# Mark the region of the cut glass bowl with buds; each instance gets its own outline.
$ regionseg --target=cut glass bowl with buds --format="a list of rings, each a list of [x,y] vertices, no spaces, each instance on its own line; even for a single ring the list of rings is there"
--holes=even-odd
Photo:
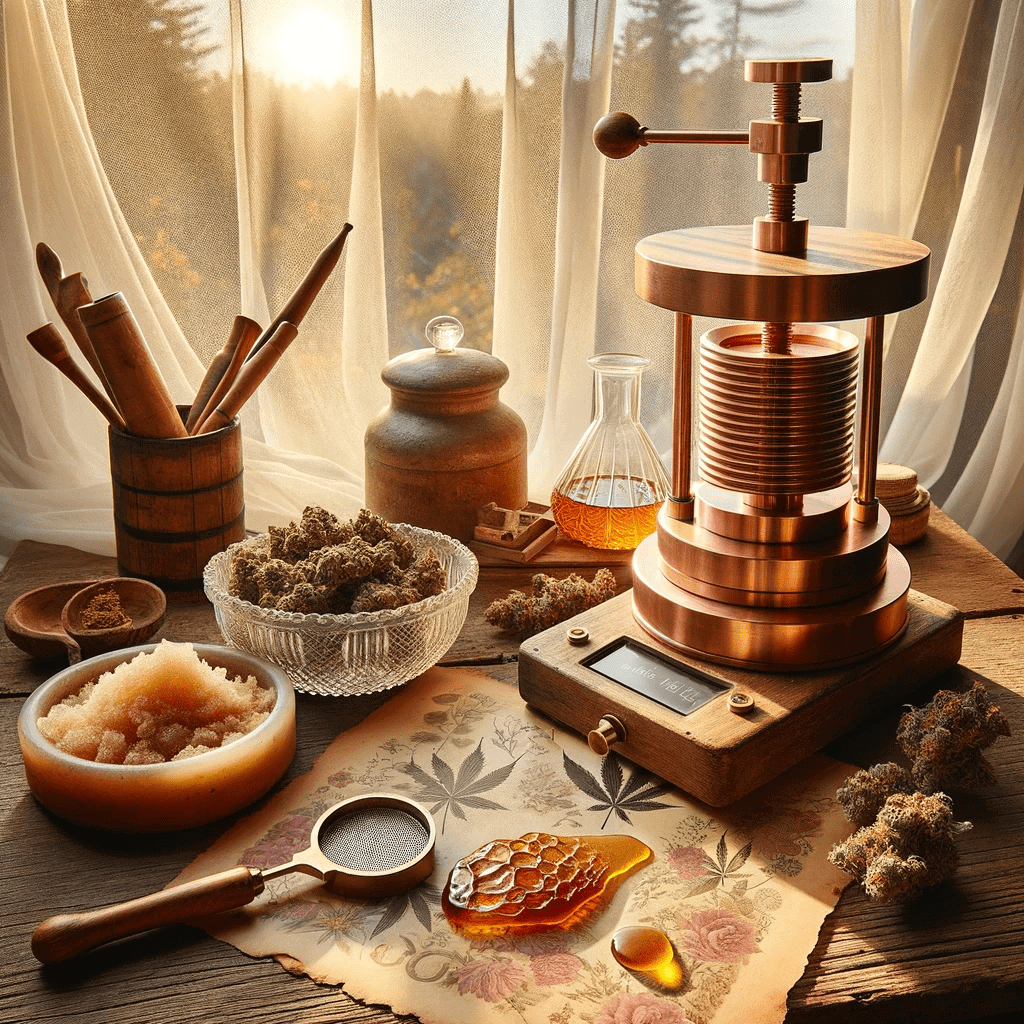
[[[478,575],[478,564],[472,552],[460,542],[439,532],[397,523],[394,528],[413,543],[417,559],[431,549],[447,573],[447,588],[441,593],[398,608],[345,614],[301,613],[264,608],[228,593],[231,558],[237,550],[262,542],[259,536],[234,544],[210,559],[204,571],[204,590],[215,609],[217,621],[225,640],[233,646],[259,655],[286,670],[296,690],[329,697],[372,693],[401,685],[437,663],[454,643],[464,623]]]

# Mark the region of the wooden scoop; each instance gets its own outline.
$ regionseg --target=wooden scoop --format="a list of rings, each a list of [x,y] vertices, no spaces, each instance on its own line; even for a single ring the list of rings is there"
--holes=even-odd
[[[99,379],[112,402],[114,399],[90,340],[77,312],[80,307],[93,301],[85,280],[80,272],[65,277],[60,259],[46,243],[40,242],[36,248],[36,259],[41,278],[61,319],[88,363]]]
[[[125,423],[118,412],[84,375],[72,358],[58,330],[51,321],[27,334],[27,340],[37,352],[50,362],[76,386],[103,415],[109,423],[121,429],[125,429]]]
[[[128,577],[117,577],[99,581],[76,591],[64,605],[61,615],[61,624],[68,636],[77,643],[83,658],[143,643],[157,631],[163,623],[166,615],[166,596],[160,588],[145,580]],[[114,590],[129,622],[118,626],[97,629],[87,625],[85,612],[92,600],[106,590]]]
[[[152,636],[162,625],[166,611],[166,599],[161,589],[148,582],[128,577],[115,577],[110,579],[72,581],[36,588],[21,595],[9,606],[4,619],[5,632],[13,644],[34,658],[50,658],[66,655],[75,663],[82,657],[140,643]],[[113,586],[126,613],[132,620],[131,633],[128,640],[121,642],[121,636],[107,640],[109,645],[90,650],[88,654],[79,644],[75,636],[90,632],[88,648],[94,639],[104,641],[100,630],[79,631],[81,610],[96,591]],[[65,608],[81,594],[85,594],[68,613],[68,623],[74,635],[65,628]]]
[[[36,588],[21,595],[8,607],[4,620],[5,633],[14,645],[34,658],[51,658],[77,651],[77,645],[64,630],[62,624],[62,611],[68,600],[78,591],[98,581],[92,580],[79,580]]]

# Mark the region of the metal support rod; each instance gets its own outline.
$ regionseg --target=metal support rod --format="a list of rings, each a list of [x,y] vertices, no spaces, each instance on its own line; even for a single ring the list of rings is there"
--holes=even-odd
[[[692,350],[692,317],[687,313],[675,312],[674,328],[673,407],[673,440],[671,481],[672,493],[667,505],[669,514],[673,519],[682,520],[693,518],[693,497],[691,491],[690,461],[692,428],[691,415],[692,374],[691,370]]]
[[[884,316],[874,316],[867,319],[865,332],[861,376],[861,412],[859,430],[859,468],[857,494],[857,518],[864,523],[877,518],[876,482],[881,388],[882,350],[884,332]]]
[[[643,127],[640,130],[640,145],[647,145],[653,143],[719,144],[749,145],[750,131],[741,129],[737,130],[690,130],[686,129],[660,130]]]

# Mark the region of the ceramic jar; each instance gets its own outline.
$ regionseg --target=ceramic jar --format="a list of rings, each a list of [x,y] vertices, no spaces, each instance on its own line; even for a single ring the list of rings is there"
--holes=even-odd
[[[391,401],[370,424],[365,435],[365,506],[390,520],[435,530],[464,541],[472,540],[477,510],[493,501],[502,508],[519,509],[527,504],[527,433],[522,419],[499,400],[499,390],[509,377],[508,368],[500,359],[480,351],[456,348],[463,326],[452,317],[437,317],[426,326],[433,347],[406,353],[388,362],[381,375],[391,392]]]

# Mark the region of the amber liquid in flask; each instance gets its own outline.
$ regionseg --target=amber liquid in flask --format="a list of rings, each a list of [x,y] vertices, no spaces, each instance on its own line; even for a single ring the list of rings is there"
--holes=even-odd
[[[590,547],[606,549],[632,549],[654,531],[659,510],[669,490],[667,477],[655,447],[639,422],[640,378],[649,361],[642,356],[615,353],[591,357],[588,361],[595,374],[596,413],[594,419],[556,481],[551,500],[554,519],[563,534]]]

